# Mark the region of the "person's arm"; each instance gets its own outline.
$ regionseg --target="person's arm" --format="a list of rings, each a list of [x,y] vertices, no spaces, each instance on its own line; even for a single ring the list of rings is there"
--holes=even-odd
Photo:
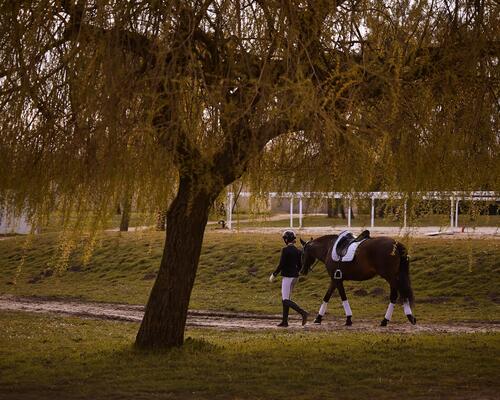
[[[279,263],[275,271],[270,275],[269,280],[271,282],[273,281],[275,277],[279,274],[283,266],[284,260],[284,249],[282,249]]]
[[[302,250],[298,249],[297,254],[298,257],[297,266],[299,274],[302,269]]]

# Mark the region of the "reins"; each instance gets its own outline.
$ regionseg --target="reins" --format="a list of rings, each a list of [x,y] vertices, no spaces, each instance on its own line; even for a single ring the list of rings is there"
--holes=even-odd
[[[315,262],[311,265],[309,269],[310,269],[311,272],[313,272],[314,268],[318,263],[320,260],[316,258]]]
[[[319,259],[315,257],[315,261],[313,263],[309,268],[309,271],[313,272],[314,268],[318,263],[320,261]],[[303,247],[303,250],[304,252],[307,246],[311,241],[309,241],[305,243]]]

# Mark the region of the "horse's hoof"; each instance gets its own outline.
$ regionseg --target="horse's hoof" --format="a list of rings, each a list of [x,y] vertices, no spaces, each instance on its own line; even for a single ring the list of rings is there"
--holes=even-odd
[[[347,318],[345,324],[345,326],[351,326],[352,324],[352,320],[350,316],[348,317]]]
[[[321,324],[322,322],[322,317],[321,315],[317,315],[313,322],[316,324]]]
[[[388,325],[389,320],[388,320],[385,318],[381,321],[380,326],[385,327]]]
[[[417,321],[415,317],[411,314],[408,314],[407,317],[409,321],[412,325],[415,325]]]

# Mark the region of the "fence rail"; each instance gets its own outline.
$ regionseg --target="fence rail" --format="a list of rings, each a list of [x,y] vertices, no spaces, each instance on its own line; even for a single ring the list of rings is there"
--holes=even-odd
[[[261,195],[270,198],[288,198],[290,201],[290,227],[293,228],[293,222],[294,216],[293,205],[294,199],[298,199],[299,211],[299,228],[302,228],[303,212],[303,206],[302,202],[304,198],[325,199],[346,199],[348,202],[348,210],[347,217],[348,227],[351,227],[351,204],[353,199],[371,199],[370,226],[375,227],[375,200],[399,199],[404,200],[403,207],[403,227],[407,228],[407,202],[410,197],[410,193],[398,192],[271,192]],[[500,201],[500,193],[492,191],[430,191],[428,192],[417,192],[411,193],[411,197],[426,200],[450,200],[450,227],[458,227],[459,207],[459,201],[483,201],[496,202]],[[227,227],[232,230],[232,218],[234,202],[234,192],[228,192],[226,207]],[[252,196],[253,192],[240,192],[238,196],[243,198]]]

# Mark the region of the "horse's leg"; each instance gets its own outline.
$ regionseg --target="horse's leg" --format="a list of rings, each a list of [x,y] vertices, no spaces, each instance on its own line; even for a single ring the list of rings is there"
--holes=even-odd
[[[339,280],[336,281],[337,288],[342,301],[342,303],[346,316],[346,320],[345,325],[347,326],[351,326],[352,324],[352,312],[348,301],[347,298],[343,284],[343,281],[339,279]]]
[[[403,302],[403,306],[404,312],[411,324],[415,325],[416,323],[416,318],[413,316],[412,311],[410,306],[410,302],[408,299]]]
[[[328,303],[335,289],[335,286],[333,281],[331,281],[330,284],[329,288],[324,296],[322,305],[320,307],[318,314],[315,319],[313,323],[320,324],[321,324],[323,316],[324,316],[327,310]]]
[[[413,315],[410,305],[413,300],[413,293],[410,282],[409,267],[409,258],[407,254],[407,250],[399,243],[397,243],[400,255],[399,278],[399,283],[398,287],[400,295],[403,300],[403,304],[404,312],[411,324],[416,324],[416,319]]]
[[[391,320],[394,308],[397,300],[398,294],[398,292],[397,287],[392,287],[391,285],[390,296],[390,302],[386,311],[386,313],[383,320],[382,320],[380,325],[383,326],[387,326],[388,322]]]

